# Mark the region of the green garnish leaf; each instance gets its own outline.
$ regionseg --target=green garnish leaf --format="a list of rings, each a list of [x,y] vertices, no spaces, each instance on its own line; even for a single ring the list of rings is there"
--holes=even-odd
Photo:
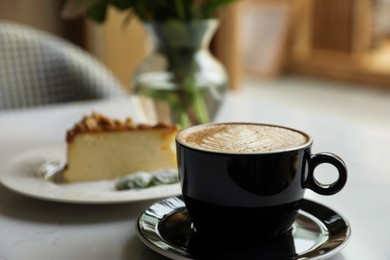
[[[119,190],[140,189],[145,188],[151,185],[153,177],[150,173],[144,172],[139,172],[137,173],[129,176],[122,179],[117,183],[116,188],[118,190]]]
[[[155,186],[173,184],[179,182],[179,178],[178,175],[177,170],[173,169],[164,169],[152,173],[144,172],[138,172],[130,175],[119,180],[116,186],[116,190],[131,190],[142,189],[151,187]]]
[[[179,182],[179,179],[178,174],[176,170],[172,170],[168,169],[170,170],[162,170],[154,173],[153,176],[152,183],[154,183],[154,185],[169,184],[171,184]]]

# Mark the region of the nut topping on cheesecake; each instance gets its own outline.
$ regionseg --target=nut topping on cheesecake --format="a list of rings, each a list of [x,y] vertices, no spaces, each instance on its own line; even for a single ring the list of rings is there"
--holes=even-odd
[[[120,120],[109,118],[101,113],[94,112],[90,115],[85,115],[80,122],[76,123],[72,129],[67,132],[66,140],[69,144],[77,134],[82,133],[93,133],[115,131],[123,131],[140,129],[159,128],[170,128],[176,131],[178,130],[178,126],[170,126],[163,123],[159,123],[155,125],[150,125],[142,124],[136,125],[131,117],[129,117],[122,121]]]

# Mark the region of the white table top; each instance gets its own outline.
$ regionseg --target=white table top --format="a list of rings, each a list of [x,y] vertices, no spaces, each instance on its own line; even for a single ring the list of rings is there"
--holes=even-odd
[[[388,247],[388,236],[390,229],[387,225],[390,218],[390,159],[388,149],[390,145],[390,126],[379,122],[367,123],[324,110],[309,110],[304,105],[266,99],[258,89],[251,88],[244,91],[229,94],[216,121],[248,121],[272,123],[294,127],[309,133],[314,137],[313,153],[322,152],[334,152],[345,160],[349,170],[349,178],[346,187],[338,194],[326,198],[307,190],[306,197],[332,208],[347,218],[352,228],[351,240],[341,253],[331,258],[332,260],[390,259]],[[81,205],[51,202],[31,198],[17,194],[0,185],[0,259],[77,259],[90,260],[155,259],[165,259],[142,244],[135,234],[135,220],[139,213],[154,201],[147,201],[115,205]],[[93,109],[122,114],[133,109],[128,100],[81,102],[23,111],[0,113],[0,167],[20,152],[64,141],[66,130],[84,114],[89,114]],[[333,171],[325,167],[320,172]]]

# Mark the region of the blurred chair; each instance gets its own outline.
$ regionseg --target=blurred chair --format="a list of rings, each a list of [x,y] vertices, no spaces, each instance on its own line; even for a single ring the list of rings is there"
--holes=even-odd
[[[78,47],[60,38],[30,27],[6,21],[0,19],[0,111],[11,109],[45,105],[57,103],[95,99],[111,98],[126,95],[119,82],[105,67],[89,54]]]

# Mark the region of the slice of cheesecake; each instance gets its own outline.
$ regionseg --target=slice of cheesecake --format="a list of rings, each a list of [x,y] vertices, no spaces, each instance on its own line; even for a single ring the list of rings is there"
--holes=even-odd
[[[67,133],[67,164],[64,173],[63,178],[65,182],[74,182],[107,179],[123,176],[139,171],[152,171],[167,168],[177,168],[174,141],[178,128],[174,126],[159,124],[153,126],[147,125],[135,125],[130,118],[124,121],[114,120],[94,112],[91,116],[86,116],[70,130]]]

